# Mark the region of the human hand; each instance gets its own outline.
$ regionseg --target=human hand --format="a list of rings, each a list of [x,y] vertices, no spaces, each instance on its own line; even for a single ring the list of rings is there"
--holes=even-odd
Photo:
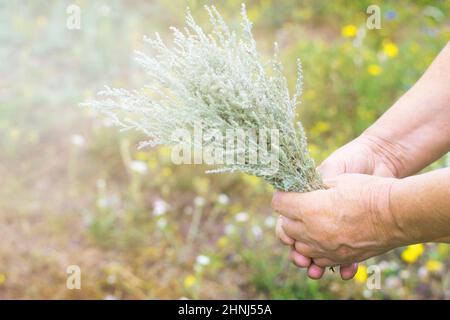
[[[331,154],[317,169],[321,172],[323,179],[332,178],[344,173],[362,173],[390,177],[396,176],[400,162],[393,156],[399,147],[386,141],[382,142],[379,138],[366,134],[364,134],[340,148]],[[295,250],[294,247],[295,240],[286,235],[281,227],[280,219],[278,220],[276,230],[278,238],[285,244],[292,247],[289,256],[290,260],[299,267],[308,268],[308,275],[314,279],[320,279],[326,269],[315,264],[310,257],[305,256]],[[347,280],[353,278],[357,270],[357,264],[352,264],[341,266],[340,271],[343,280]]]
[[[324,179],[334,178],[338,175],[346,173],[355,173],[386,177],[399,177],[399,172],[402,166],[402,161],[399,156],[404,153],[401,146],[373,135],[367,134],[362,135],[333,152],[318,168]]]
[[[403,235],[389,209],[390,190],[395,179],[358,174],[343,174],[334,179],[330,179],[325,182],[330,188],[326,190],[319,190],[307,193],[278,192],[274,195],[273,202],[274,209],[282,215],[279,227],[284,235],[295,241],[295,250],[303,256],[312,258],[315,266],[322,267],[351,264],[383,253],[393,248],[404,244]],[[299,259],[295,255],[293,259]],[[295,261],[302,263],[306,261]]]

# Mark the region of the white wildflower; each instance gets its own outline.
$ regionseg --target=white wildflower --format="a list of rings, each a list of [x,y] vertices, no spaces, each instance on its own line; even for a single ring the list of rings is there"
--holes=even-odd
[[[102,190],[106,188],[106,181],[103,179],[97,179],[96,184],[97,188]]]
[[[133,160],[135,161],[131,161],[129,165],[130,169],[135,172],[140,174],[144,174],[147,173],[148,169],[148,168],[147,164],[143,161],[137,160]]]
[[[248,213],[244,212],[240,212],[236,214],[235,219],[238,222],[246,222],[249,218],[249,217]]]
[[[153,206],[153,215],[158,216],[164,215],[168,210],[169,206],[166,202],[160,199],[158,199],[154,201]]]
[[[383,260],[379,262],[378,265],[378,266],[382,271],[387,270],[388,270],[390,266],[389,262],[385,261],[387,260]]]
[[[401,270],[399,274],[400,278],[405,279],[409,279],[410,277],[410,272],[407,270]]]
[[[232,224],[228,224],[227,226],[226,224],[224,231],[226,235],[230,235],[236,232],[236,226]]]
[[[302,192],[322,188],[323,184],[307,149],[306,138],[301,124],[295,122],[295,112],[302,90],[302,68],[298,60],[298,76],[294,94],[290,96],[276,48],[273,59],[269,61],[262,61],[252,34],[252,23],[248,20],[244,4],[241,13],[242,17],[241,30],[239,34],[229,28],[214,7],[206,7],[212,26],[212,33],[206,33],[195,21],[188,10],[186,17],[186,27],[181,29],[171,28],[173,35],[173,45],[165,45],[158,33],[144,39],[151,53],[137,52],[137,61],[148,74],[148,83],[143,88],[131,91],[107,87],[98,94],[105,99],[84,104],[102,112],[124,130],[136,130],[148,137],[140,146],[179,145],[181,140],[173,135],[179,129],[192,132],[194,127],[200,126],[209,132],[215,130],[223,135],[229,130],[244,130],[265,129],[279,131],[279,138],[271,153],[277,153],[276,165],[261,162],[256,164],[246,161],[238,163],[224,163],[224,167],[212,172],[240,171],[263,178],[277,189]],[[267,143],[258,143],[263,138],[256,135],[250,138],[248,144],[256,147],[258,152],[267,152]],[[211,149],[220,148],[226,154],[220,141],[209,141]],[[190,147],[197,147],[194,141],[183,142]],[[246,151],[238,147],[236,156],[242,155]]]
[[[266,218],[264,224],[267,226],[265,227],[271,228],[275,227],[276,221],[276,219],[272,216],[270,216]]]
[[[210,262],[210,258],[207,256],[203,255],[199,255],[196,259],[196,263],[202,266],[205,266],[209,264]]]
[[[100,196],[97,200],[97,206],[100,208],[112,207],[119,204],[120,200],[120,198],[116,195],[113,195],[109,196]]]
[[[194,198],[194,203],[196,207],[203,207],[205,204],[205,199],[202,197],[198,196]]]
[[[372,297],[372,291],[368,289],[364,289],[362,293],[364,298],[368,299]]]
[[[402,283],[402,281],[396,276],[388,276],[385,281],[385,286],[388,288],[392,289],[396,289],[400,287]]]
[[[256,225],[252,227],[252,231],[253,235],[257,238],[261,238],[263,232],[261,228],[262,227],[260,227]]]
[[[388,264],[390,264],[390,268],[393,270],[399,270],[400,268],[400,266],[398,262],[396,261],[392,261]]]
[[[225,194],[220,194],[217,199],[218,203],[222,205],[226,205],[229,204],[230,200],[228,196]]]
[[[110,204],[109,200],[108,199],[104,197],[99,197],[101,198],[98,198],[96,203],[97,205],[97,207],[101,208],[105,208],[109,206]]]
[[[116,283],[117,277],[116,279],[116,275],[112,274],[110,275],[108,275],[107,280],[106,278],[107,283],[111,285],[115,283]]]
[[[165,229],[167,225],[167,220],[164,218],[159,218],[157,222],[157,227],[160,229]]]
[[[420,279],[425,280],[428,276],[428,272],[427,268],[422,266],[418,270],[418,275]]]
[[[82,147],[85,143],[85,139],[82,135],[78,134],[73,134],[72,136],[71,134],[70,140],[73,145],[78,147]]]

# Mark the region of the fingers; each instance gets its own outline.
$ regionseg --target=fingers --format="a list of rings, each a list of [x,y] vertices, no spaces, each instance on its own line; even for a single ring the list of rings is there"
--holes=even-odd
[[[280,216],[277,221],[276,228],[276,235],[280,240],[283,244],[290,246],[294,245],[295,240],[288,236],[285,232],[282,226],[283,220],[281,216]]]
[[[302,222],[297,220],[294,220],[281,216],[280,221],[281,228],[287,236],[295,240],[302,240],[302,237],[305,233],[304,227]]]
[[[342,265],[340,268],[340,274],[342,279],[344,280],[348,280],[352,279],[355,275],[358,269],[358,264],[356,263],[351,263],[353,264],[346,265]]]
[[[326,267],[336,266],[340,264],[339,263],[330,259],[318,257],[313,259],[309,257],[320,255],[314,249],[307,245],[296,240],[294,247],[290,252],[289,257],[292,262],[298,267],[303,268],[308,267],[308,276],[313,279],[319,279],[323,276]],[[352,279],[355,275],[359,266],[356,262],[351,264],[343,265],[340,266],[340,275],[343,280],[348,280]]]
[[[284,192],[276,191],[272,199],[272,206],[274,210],[284,216],[294,220],[302,220],[302,214],[313,214],[318,211],[322,209],[325,202],[328,198],[328,192],[325,190],[317,190],[310,192],[302,193],[288,192]]]
[[[308,269],[308,276],[312,279],[319,279],[323,276],[325,269],[326,268],[323,268],[312,263]]]
[[[299,241],[296,241],[294,246],[296,250],[296,251],[305,256],[307,256],[313,258],[318,258],[320,255],[320,253],[315,250],[315,249],[308,245]]]
[[[302,268],[306,268],[310,266],[311,264],[311,259],[301,254],[294,249],[291,249],[289,256],[290,259],[297,267]]]
[[[289,258],[297,267],[302,268],[308,268],[308,277],[315,280],[322,278],[323,275],[325,271],[325,268],[319,266],[312,262],[312,259],[305,256],[301,254],[294,249],[292,249],[289,254]]]
[[[272,207],[275,211],[284,215],[292,219],[299,219],[299,212],[300,204],[299,199],[302,195],[298,193],[288,192],[284,192],[276,191],[272,199]]]

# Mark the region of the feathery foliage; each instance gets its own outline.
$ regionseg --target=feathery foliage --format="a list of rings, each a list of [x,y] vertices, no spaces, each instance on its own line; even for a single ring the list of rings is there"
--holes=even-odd
[[[279,190],[304,192],[322,188],[321,179],[307,150],[306,138],[301,123],[295,123],[295,113],[302,91],[302,68],[298,60],[298,74],[295,92],[292,98],[289,93],[286,80],[282,71],[282,66],[277,57],[278,49],[276,45],[273,59],[263,63],[258,51],[251,31],[252,25],[247,16],[244,4],[241,12],[242,18],[240,35],[230,29],[215,8],[206,6],[212,26],[212,33],[206,33],[197,24],[188,9],[186,16],[186,27],[182,30],[171,27],[174,37],[172,46],[167,46],[157,32],[153,38],[144,37],[151,50],[151,56],[137,51],[137,61],[147,72],[150,82],[141,89],[131,91],[107,87],[98,94],[105,99],[86,103],[105,114],[124,130],[137,130],[142,132],[149,138],[139,146],[174,145],[181,142],[172,135],[178,129],[185,129],[192,133],[196,126],[201,126],[203,130],[214,130],[225,135],[226,131],[232,129],[256,130],[263,129],[279,131],[278,144],[271,148],[277,148],[277,170],[271,170],[267,165],[246,162],[242,163],[224,163],[222,168],[214,171],[241,171],[262,178]],[[249,145],[255,145],[261,152],[261,135],[249,136]],[[217,148],[223,148],[216,139],[208,142]],[[198,147],[194,141],[190,141],[190,147]],[[232,150],[245,155],[246,150]],[[223,150],[224,155],[231,150]]]

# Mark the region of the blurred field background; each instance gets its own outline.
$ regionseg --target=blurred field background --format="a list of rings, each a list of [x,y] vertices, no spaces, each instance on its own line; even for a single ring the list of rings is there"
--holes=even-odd
[[[303,299],[354,298],[380,299],[419,298],[450,298],[450,245],[418,245],[402,248],[362,264],[355,279],[346,283],[329,271],[322,281],[309,281],[304,272],[290,265],[286,259],[287,249],[277,242],[274,232],[275,214],[270,210],[271,188],[256,178],[237,174],[205,175],[203,166],[172,166],[168,149],[137,151],[137,142],[144,137],[129,133],[121,133],[109,123],[77,105],[92,98],[105,85],[134,89],[146,83],[145,73],[133,62],[133,50],[142,49],[142,36],[158,31],[168,38],[168,26],[183,26],[184,11],[187,4],[204,27],[208,27],[202,1],[20,1],[0,1],[0,298],[176,299],[181,298]],[[414,83],[450,38],[450,1],[375,1],[254,0],[246,2],[259,50],[269,56],[274,40],[279,43],[287,77],[293,87],[296,56],[303,60],[305,89],[299,114],[309,137],[311,153],[318,163],[338,147],[358,135]],[[238,27],[241,0],[214,3],[230,24]],[[372,3],[381,7],[382,30],[366,30],[366,9]],[[82,290],[66,289],[66,267],[79,264],[82,272]],[[66,9],[72,3],[81,7],[81,30],[67,30]],[[376,263],[382,270],[381,290],[367,290],[367,267]],[[448,159],[440,159],[432,168],[448,165]]]

